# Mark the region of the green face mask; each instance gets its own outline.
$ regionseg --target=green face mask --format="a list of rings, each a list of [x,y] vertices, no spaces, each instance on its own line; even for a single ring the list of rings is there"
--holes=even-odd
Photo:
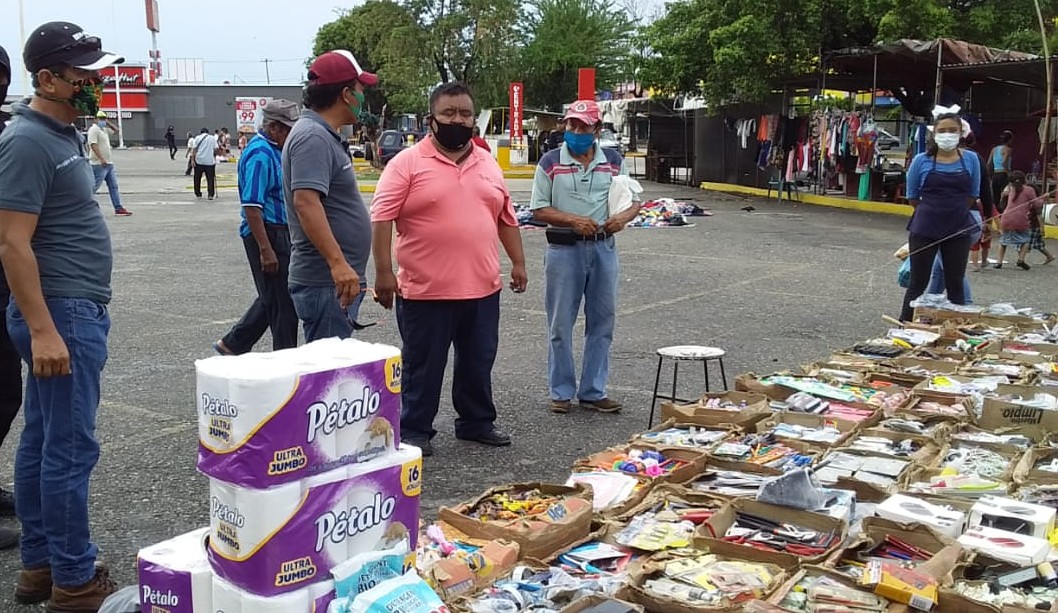
[[[364,115],[365,99],[365,95],[361,92],[351,89],[350,91],[357,101],[356,106],[350,104],[348,108],[356,116],[358,123]]]
[[[95,116],[99,109],[99,99],[101,98],[102,88],[100,85],[86,85],[80,87],[78,91],[69,99],[69,103],[78,110],[79,114],[83,116]]]

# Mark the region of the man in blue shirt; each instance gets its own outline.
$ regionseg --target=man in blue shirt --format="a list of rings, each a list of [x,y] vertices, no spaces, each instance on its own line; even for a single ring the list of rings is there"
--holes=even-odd
[[[273,351],[297,346],[298,318],[287,287],[290,256],[290,243],[283,189],[281,152],[292,127],[299,118],[298,106],[289,100],[277,99],[267,104],[263,111],[264,121],[259,133],[252,138],[242,153],[238,165],[238,182],[242,212],[241,235],[258,295],[248,310],[225,336],[214,344],[214,349],[220,354],[237,355],[250,351],[268,328],[272,331]]]
[[[96,564],[98,549],[90,539],[88,504],[89,477],[100,455],[95,429],[110,322],[107,306],[111,297],[112,250],[108,228],[93,194],[94,179],[80,135],[72,123],[80,116],[93,116],[98,110],[100,70],[124,60],[101,49],[101,41],[70,22],[49,22],[30,33],[23,52],[23,63],[32,75],[33,96],[30,104],[14,104],[14,118],[0,137],[0,256],[13,297],[6,314],[8,333],[29,369],[24,408],[25,423],[16,457],[14,478],[17,515],[22,525],[21,569],[15,589],[15,600],[25,605],[48,601],[48,611],[95,611],[116,588],[105,566]]]

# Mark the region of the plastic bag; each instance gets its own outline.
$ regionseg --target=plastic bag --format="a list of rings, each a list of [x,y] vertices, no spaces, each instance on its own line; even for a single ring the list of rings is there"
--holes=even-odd
[[[904,259],[897,271],[897,282],[899,286],[906,289],[910,286],[911,266],[910,257]]]
[[[141,609],[139,598],[139,589],[137,585],[128,586],[119,590],[105,599],[99,609],[99,613],[140,613]]]
[[[641,196],[643,192],[643,188],[639,182],[623,174],[613,177],[609,190],[608,199],[608,214],[611,216],[619,213],[633,206],[633,203],[641,201]]]
[[[414,572],[410,572],[400,577],[386,581],[356,596],[351,602],[350,609],[351,613],[434,613],[447,610],[439,596]]]

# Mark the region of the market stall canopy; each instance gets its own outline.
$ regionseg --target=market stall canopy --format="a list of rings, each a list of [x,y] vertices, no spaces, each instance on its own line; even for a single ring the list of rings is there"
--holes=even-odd
[[[945,80],[951,79],[970,80],[977,82],[994,82],[1007,85],[1019,86],[1046,91],[1046,61],[1042,58],[1031,56],[1027,59],[1010,59],[985,62],[947,65],[942,66]]]
[[[854,47],[830,51],[823,56],[824,75],[806,75],[787,84],[808,86],[810,81],[818,86],[825,79],[826,88],[853,91],[876,89],[891,91],[913,115],[926,115],[933,104],[933,94],[936,86],[938,65],[942,67],[944,86],[964,93],[976,79],[974,74],[962,74],[958,71],[948,71],[945,67],[956,65],[995,65],[1003,63],[1017,63],[1037,60],[1037,55],[993,48],[982,45],[949,39],[926,40],[902,39],[895,42],[864,47]]]

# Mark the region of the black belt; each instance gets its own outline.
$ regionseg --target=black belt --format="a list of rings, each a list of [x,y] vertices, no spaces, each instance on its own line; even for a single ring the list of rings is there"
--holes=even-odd
[[[560,245],[574,245],[580,242],[595,242],[605,240],[613,235],[602,230],[590,235],[583,235],[569,230],[548,228],[545,232],[546,239],[549,244]]]

